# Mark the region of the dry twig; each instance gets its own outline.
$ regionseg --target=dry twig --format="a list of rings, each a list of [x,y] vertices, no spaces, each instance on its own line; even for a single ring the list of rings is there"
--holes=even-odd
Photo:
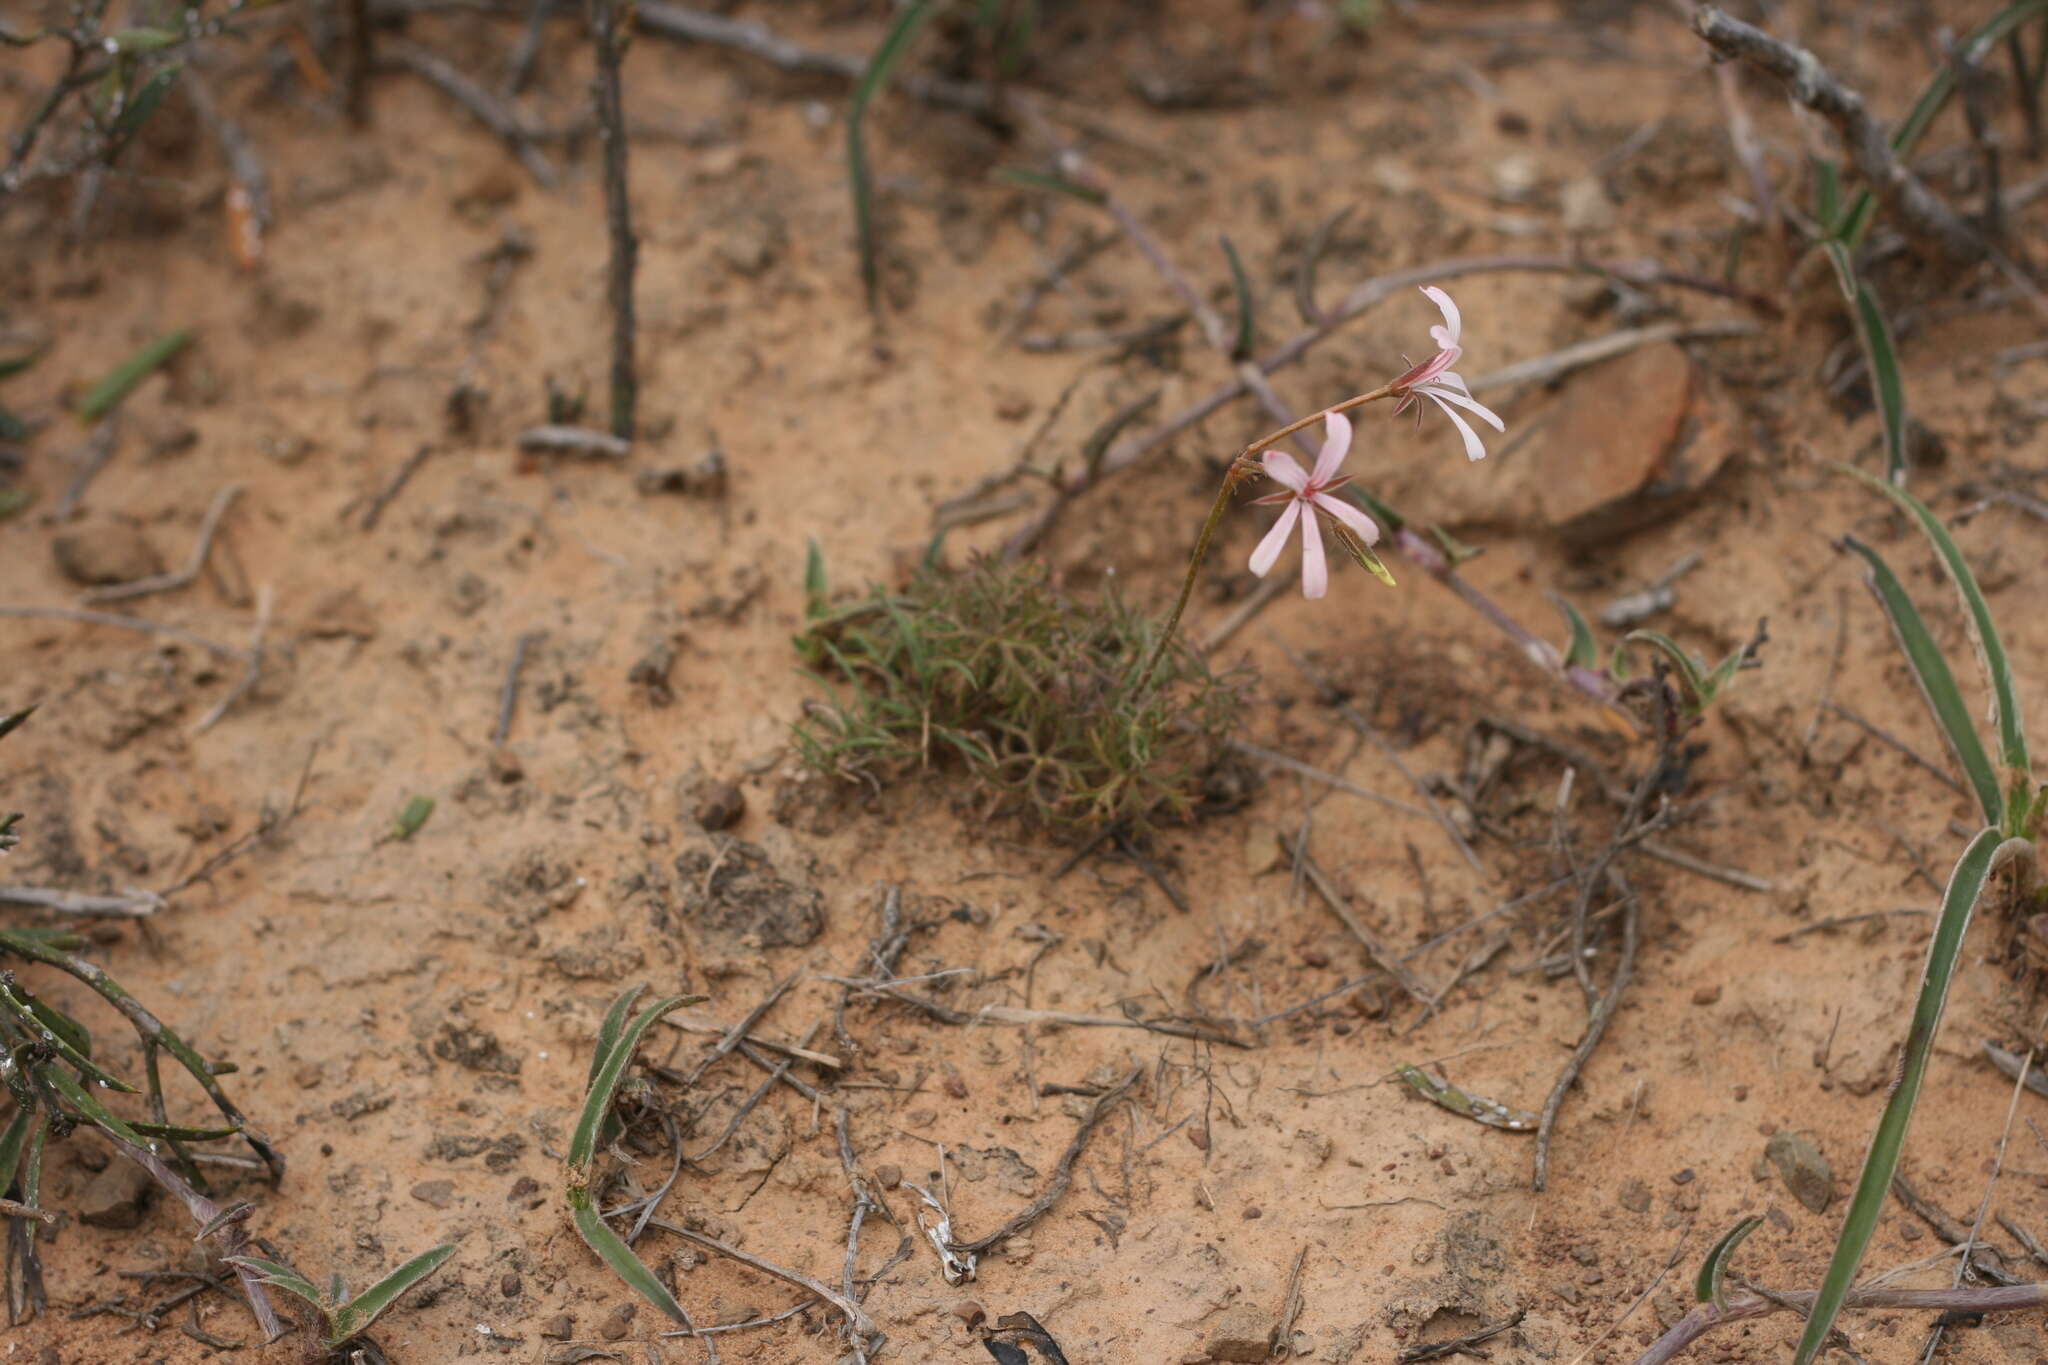
[[[242,491],[239,485],[228,485],[217,494],[205,514],[197,540],[185,566],[177,571],[149,576],[123,583],[91,589],[81,595],[82,602],[97,603],[127,599],[181,588],[195,581],[203,570],[225,513]]]
[[[1860,94],[1835,78],[1810,51],[1780,40],[1709,5],[1700,5],[1693,13],[1692,29],[1724,59],[1740,58],[1786,82],[1794,99],[1829,121],[1840,135],[1851,164],[1905,230],[1938,248],[1950,260],[1967,266],[1987,259],[1985,240],[1896,157],[1884,127],[1870,114]]]

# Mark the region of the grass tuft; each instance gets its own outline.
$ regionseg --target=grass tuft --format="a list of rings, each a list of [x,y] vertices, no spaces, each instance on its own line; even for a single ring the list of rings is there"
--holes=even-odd
[[[800,754],[814,769],[876,782],[941,765],[959,765],[977,791],[983,816],[1014,815],[1056,836],[1084,835],[1117,823],[1134,832],[1193,813],[1242,708],[1245,678],[1216,675],[1178,639],[1164,651],[1149,688],[1131,687],[1132,672],[1155,644],[1155,623],[1111,591],[1094,603],[1070,599],[1055,587],[1042,567],[980,560],[957,573],[926,566],[899,592],[874,591],[858,605],[830,611],[813,594],[812,623],[795,642],[806,663],[840,684],[836,695],[794,728]]]

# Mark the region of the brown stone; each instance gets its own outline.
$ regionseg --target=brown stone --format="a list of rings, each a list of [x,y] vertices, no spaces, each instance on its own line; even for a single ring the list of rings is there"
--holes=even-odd
[[[1825,1213],[1833,1197],[1833,1175],[1830,1165],[1818,1147],[1806,1137],[1788,1130],[1780,1130],[1768,1140],[1764,1154],[1788,1189],[1803,1206],[1815,1213]]]
[[[415,1185],[410,1192],[413,1198],[436,1209],[447,1209],[454,1201],[454,1186],[450,1180],[425,1181]]]
[[[745,794],[734,784],[727,781],[714,781],[708,783],[701,789],[693,806],[693,817],[706,832],[722,831],[734,824],[745,811]]]
[[[306,619],[306,633],[316,639],[349,638],[368,641],[377,634],[378,624],[375,614],[353,587],[336,589],[322,597],[309,612]]]
[[[598,1327],[598,1335],[604,1340],[615,1341],[623,1339],[629,1330],[636,1312],[636,1305],[628,1300],[617,1305]]]
[[[75,583],[91,586],[125,583],[164,572],[163,561],[138,529],[126,523],[110,520],[86,520],[57,535],[52,542],[53,555],[60,570]]]
[[[133,1229],[141,1224],[143,1211],[152,1184],[148,1174],[132,1162],[123,1160],[111,1163],[88,1183],[78,1200],[77,1213],[80,1221],[88,1225],[110,1229]]]
[[[1250,1305],[1238,1305],[1224,1311],[1210,1331],[1206,1346],[1208,1360],[1228,1362],[1264,1362],[1271,1352],[1277,1329],[1273,1314]]]

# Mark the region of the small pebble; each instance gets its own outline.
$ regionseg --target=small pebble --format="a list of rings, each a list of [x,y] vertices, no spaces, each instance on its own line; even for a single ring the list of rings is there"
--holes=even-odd
[[[1242,1216],[1247,1221],[1260,1219],[1263,1215],[1263,1210],[1257,1206],[1251,1206],[1244,1210]]]
[[[521,1278],[516,1272],[506,1271],[501,1278],[499,1287],[502,1294],[507,1298],[516,1298],[520,1295],[522,1288]]]
[[[1722,997],[1723,989],[1720,984],[1697,988],[1692,995],[1692,1003],[1696,1006],[1708,1006],[1717,1003]]]
[[[735,784],[725,781],[714,781],[706,785],[699,794],[692,815],[699,825],[708,832],[722,831],[738,821],[745,809],[744,795]]]
[[[876,1167],[874,1173],[877,1184],[885,1190],[895,1190],[900,1186],[902,1179],[902,1170],[897,1164],[885,1163]]]

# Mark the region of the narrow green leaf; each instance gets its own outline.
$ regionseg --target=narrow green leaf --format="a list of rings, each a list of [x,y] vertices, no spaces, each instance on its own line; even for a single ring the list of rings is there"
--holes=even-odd
[[[1843,471],[1889,498],[1912,516],[1934,549],[1964,605],[1977,657],[1991,693],[1991,719],[1997,733],[2000,759],[2010,783],[2032,783],[2032,769],[2012,669],[1983,593],[1961,552],[1940,520],[1920,501],[1904,489],[1845,465]],[[2016,813],[2008,806],[2008,819]]]
[[[114,1114],[67,1072],[56,1066],[47,1066],[36,1069],[38,1076],[87,1119],[117,1137],[145,1150],[154,1150],[153,1141],[136,1132],[126,1121]]]
[[[1831,228],[1840,214],[1840,178],[1838,165],[1831,158],[1811,157],[1811,167],[1815,193],[1815,218],[1824,230]]]
[[[410,799],[397,818],[392,836],[395,841],[407,841],[422,828],[431,816],[436,806],[434,799],[426,796],[415,796]]]
[[[181,73],[182,67],[176,63],[163,67],[152,73],[133,95],[115,123],[113,130],[114,141],[123,142],[139,130],[158,108]]]
[[[655,1002],[639,1013],[619,1034],[609,1053],[605,1055],[591,1083],[570,1142],[566,1158],[572,1190],[587,1186],[596,1152],[598,1133],[612,1104],[627,1067],[647,1029],[662,1016],[683,1005],[701,1002],[705,996],[674,995]]]
[[[870,59],[851,96],[846,114],[846,152],[852,189],[862,279],[869,309],[872,313],[878,306],[879,278],[872,200],[873,190],[865,152],[863,127],[867,106],[886,83],[920,31],[937,10],[936,0],[917,0],[902,11]]]
[[[1810,1365],[1825,1341],[1869,1245],[1886,1202],[1910,1121],[1927,1073],[1949,991],[1972,914],[1993,871],[2014,857],[2034,858],[2033,846],[2023,840],[2004,838],[1996,825],[1983,829],[1966,848],[1950,877],[1923,969],[1921,984],[1893,1086],[1875,1131],[1840,1236],[1796,1354],[1795,1365]]]
[[[1027,167],[1007,166],[998,168],[993,173],[996,178],[1034,190],[1062,195],[1093,206],[1101,206],[1108,197],[1102,190]]]
[[[602,1021],[595,1050],[592,1057],[585,1089],[595,1084],[602,1065],[615,1046],[630,1014],[632,1005],[646,990],[644,983],[629,988],[613,1001]]]
[[[182,1142],[198,1142],[219,1140],[237,1136],[243,1131],[235,1126],[191,1127],[137,1120],[129,1123],[138,1134]]]
[[[139,27],[122,30],[108,36],[104,41],[109,52],[131,55],[138,55],[161,50],[180,42],[183,36],[180,32],[166,29]]]
[[[2003,800],[1994,768],[1978,736],[1969,708],[1945,659],[1917,609],[1893,571],[1876,551],[1852,537],[1843,537],[1840,547],[1861,557],[1866,563],[1866,582],[1884,612],[1932,716],[1979,799],[1987,824],[2003,823]]]
[[[1703,1303],[1712,1303],[1718,1308],[1726,1308],[1724,1281],[1727,1269],[1737,1247],[1765,1221],[1761,1216],[1751,1215],[1739,1220],[1710,1250],[1697,1275],[1695,1287],[1696,1301]]]
[[[42,342],[23,352],[0,359],[0,380],[25,371],[36,363],[49,350],[49,342]]]
[[[4,1195],[14,1185],[30,1128],[37,1116],[33,1105],[18,1105],[4,1132],[0,1132],[0,1195]]]
[[[433,1249],[409,1260],[357,1297],[331,1314],[326,1344],[331,1350],[367,1331],[382,1314],[402,1295],[435,1271],[455,1253],[456,1247],[451,1243]]]
[[[180,329],[153,340],[91,388],[79,402],[79,413],[86,421],[97,421],[119,404],[136,385],[171,359],[191,341],[191,331]]]
[[[1237,330],[1230,357],[1239,361],[1247,359],[1252,353],[1255,343],[1255,316],[1251,287],[1239,254],[1227,235],[1219,239],[1232,275],[1237,314]]]
[[[253,1256],[234,1256],[223,1258],[230,1264],[240,1266],[252,1271],[262,1283],[286,1290],[320,1310],[324,1318],[328,1307],[316,1286],[301,1276],[275,1261]]]
[[[1943,62],[1918,100],[1892,131],[1890,139],[1893,150],[1904,157],[1923,135],[1954,92],[1956,63]],[[2033,18],[2048,15],[2048,0],[2016,0],[1977,28],[1959,48],[1965,60],[1972,63],[2018,27]],[[1831,234],[1853,245],[1859,242],[1874,216],[1875,198],[1868,188],[1858,191],[1847,212]]]
[[[0,982],[0,1006],[17,1019],[35,1037],[39,1037],[65,1061],[95,1082],[109,1089],[125,1093],[139,1093],[136,1087],[98,1066],[88,1055],[90,1040],[82,1029],[63,1015],[38,1001],[30,1002],[22,1000],[8,983]]]
[[[1870,285],[1859,279],[1853,305],[1858,335],[1871,376],[1873,391],[1883,429],[1887,476],[1894,485],[1903,485],[1907,480],[1906,417],[1903,379],[1889,325]]]
[[[16,712],[0,715],[0,737],[7,735],[27,721],[38,707],[31,706]]]
[[[254,1210],[255,1205],[248,1201],[241,1201],[224,1208],[204,1225],[192,1239],[195,1244],[201,1243],[230,1224],[244,1220]]]
[[[572,1221],[584,1241],[627,1286],[637,1292],[676,1322],[686,1322],[686,1316],[666,1287],[632,1250],[606,1223],[592,1204],[588,1189],[571,1191]]]
[[[1686,704],[1691,711],[1698,712],[1713,700],[1711,688],[1697,661],[1664,633],[1647,630],[1633,630],[1624,637],[1625,641],[1644,643],[1662,653],[1674,666],[1687,697]]]
[[[1565,656],[1565,665],[1591,669],[1598,667],[1598,646],[1588,623],[1575,606],[1558,594],[1547,594],[1566,620],[1569,633],[1569,641]]]

